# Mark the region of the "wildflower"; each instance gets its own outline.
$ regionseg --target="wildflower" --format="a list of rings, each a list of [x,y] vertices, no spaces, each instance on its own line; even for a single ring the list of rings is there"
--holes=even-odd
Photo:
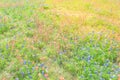
[[[31,64],[30,60],[29,62],[28,60],[28,64]]]
[[[44,65],[44,63],[40,64],[40,67],[43,67]]]
[[[14,79],[17,80],[19,80],[19,78]]]
[[[106,61],[106,63],[109,63],[110,62],[108,58]]]
[[[87,61],[90,62],[91,58],[90,54],[87,58]]]
[[[81,75],[80,78],[84,78],[84,75]]]
[[[92,74],[89,74],[90,77],[92,77]]]
[[[48,78],[48,74],[44,74],[44,77],[47,78]]]
[[[60,51],[59,53],[60,55],[64,54],[64,52]]]
[[[111,74],[110,70],[108,73],[109,74]]]
[[[84,55],[82,58],[83,61],[84,57]]]
[[[41,72],[43,76],[45,73],[44,71]]]
[[[32,76],[29,76],[30,79],[32,79]]]
[[[104,78],[100,78],[100,80],[106,80]]]
[[[24,44],[23,43],[22,48],[24,48]]]
[[[4,56],[0,57],[3,59],[1,60],[4,60]]]
[[[60,80],[65,80],[64,77],[61,76],[59,79]]]
[[[7,43],[6,48],[7,50],[9,47]]]
[[[28,71],[28,74],[30,74],[30,71]]]
[[[118,80],[120,80],[120,74],[118,74]]]
[[[43,67],[46,69],[47,67],[48,66]]]
[[[2,19],[2,16],[0,16],[0,19]]]
[[[98,74],[98,71],[95,71],[95,74]]]
[[[102,72],[101,71],[99,75],[102,76]]]
[[[112,51],[114,49],[111,47],[110,46],[109,51]]]
[[[97,65],[97,62],[94,62],[94,65]]]
[[[105,63],[104,66],[107,67],[109,66],[109,63]]]
[[[23,64],[25,65],[26,64],[26,60],[24,60]]]
[[[24,77],[24,72],[21,72],[22,77]]]
[[[35,69],[38,70],[39,68],[40,67],[36,66]]]
[[[35,67],[32,67],[32,70],[35,70]]]
[[[115,75],[111,75],[111,77],[112,79],[116,77]]]

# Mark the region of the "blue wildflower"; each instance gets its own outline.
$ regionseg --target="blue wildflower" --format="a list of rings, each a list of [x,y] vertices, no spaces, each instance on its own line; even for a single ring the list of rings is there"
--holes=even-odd
[[[89,74],[90,77],[92,77],[92,74]]]
[[[107,67],[109,66],[109,63],[105,63],[104,66]]]
[[[28,74],[30,74],[30,71],[28,71]]]
[[[44,71],[41,72],[43,76],[45,73]]]
[[[110,70],[109,72],[108,70],[108,74],[111,74]]]
[[[87,57],[87,61],[91,60],[91,56],[90,55]]]
[[[111,77],[112,79],[116,77],[115,75],[111,75]]]
[[[2,19],[2,16],[0,16],[0,19]]]
[[[21,72],[22,77],[24,77],[24,72]]]
[[[9,47],[7,43],[6,48],[7,50]]]
[[[40,67],[43,67],[44,65],[44,63],[40,64]]]
[[[84,78],[84,75],[81,75],[80,78]]]
[[[32,79],[32,76],[29,75],[29,78]]]
[[[14,79],[17,80],[19,80],[19,78]]]
[[[26,60],[24,60],[23,64],[25,65],[26,64]]]
[[[106,80],[104,78],[100,78],[100,80]]]
[[[33,72],[35,69],[35,67],[32,67]]]
[[[48,66],[43,67],[46,69],[47,67]]]
[[[95,74],[98,74],[98,71],[95,71]]]
[[[28,64],[31,64],[30,60],[29,62],[28,60]]]

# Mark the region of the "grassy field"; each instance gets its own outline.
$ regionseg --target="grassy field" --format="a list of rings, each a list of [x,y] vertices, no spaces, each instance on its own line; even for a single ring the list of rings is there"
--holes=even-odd
[[[118,0],[0,0],[0,80],[120,80],[120,5],[119,7],[120,1]]]

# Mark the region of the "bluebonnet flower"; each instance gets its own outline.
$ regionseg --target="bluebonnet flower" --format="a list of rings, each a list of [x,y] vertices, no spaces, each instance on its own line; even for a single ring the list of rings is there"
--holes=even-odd
[[[22,77],[24,77],[24,72],[21,72]]]
[[[120,73],[120,67],[119,67],[117,69]]]
[[[47,67],[48,66],[43,67],[46,69]]]
[[[33,72],[35,69],[35,67],[32,67]]]
[[[32,76],[29,75],[29,78],[32,79]]]
[[[3,59],[1,60],[4,60],[4,56],[0,57]]]
[[[89,51],[90,51],[90,48],[89,47],[85,48]]]
[[[111,47],[110,46],[109,51],[112,51],[114,49]]]
[[[26,64],[26,60],[24,60],[23,64],[25,65]]]
[[[116,70],[115,68],[114,74],[118,74],[120,71],[118,68]]]
[[[111,75],[110,78],[112,78],[112,79],[116,77],[116,75]]]
[[[94,42],[92,41],[94,40],[90,39],[90,43]]]
[[[98,74],[98,71],[94,71],[95,74]]]
[[[106,63],[109,63],[111,61],[108,59],[107,58]]]
[[[84,78],[84,75],[81,75],[80,78]]]
[[[89,55],[86,60],[88,61],[86,62],[90,62],[92,58],[93,57]]]
[[[94,65],[97,65],[99,63],[95,62],[94,61]]]
[[[106,63],[102,66],[108,67],[109,65],[109,63]]]
[[[83,48],[82,46],[81,50],[85,50],[84,46]]]
[[[43,76],[45,73],[44,71],[41,72]]]
[[[40,67],[43,67],[44,65],[44,63],[42,63],[41,62]]]
[[[100,78],[100,80],[106,80],[104,78]]]
[[[102,72],[100,72],[99,75],[102,76]]]
[[[64,51],[60,51],[59,54],[61,55],[65,53]]]
[[[30,71],[28,71],[28,74],[30,74]]]
[[[28,64],[31,64],[30,60],[29,62],[28,60]]]
[[[82,61],[84,58],[84,56],[82,56]]]
[[[109,72],[108,70],[108,74],[111,74],[110,70]]]
[[[22,48],[24,48],[24,44],[23,43]]]
[[[90,77],[92,77],[92,74],[89,74]]]
[[[19,78],[14,79],[17,80],[19,80]]]
[[[0,16],[0,19],[2,19],[2,16]]]
[[[9,47],[7,43],[6,48],[7,50]]]

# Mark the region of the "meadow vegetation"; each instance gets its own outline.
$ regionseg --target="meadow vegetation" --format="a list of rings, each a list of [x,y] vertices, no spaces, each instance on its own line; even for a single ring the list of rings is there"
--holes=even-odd
[[[0,0],[0,80],[119,80],[120,72],[120,5],[119,7],[120,1],[118,0]]]

